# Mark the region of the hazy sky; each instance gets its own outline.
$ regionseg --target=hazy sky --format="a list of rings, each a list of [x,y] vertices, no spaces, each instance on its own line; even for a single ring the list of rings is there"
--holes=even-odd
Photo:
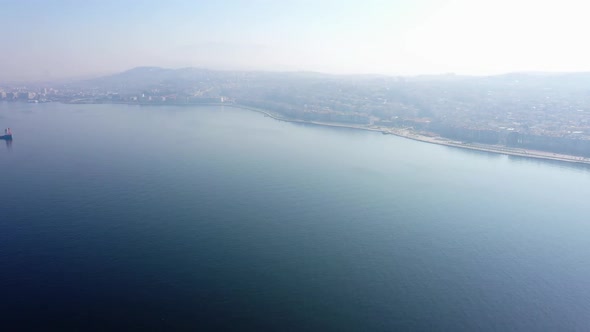
[[[189,66],[222,69],[304,70],[337,73],[423,74],[428,73],[492,74],[514,71],[590,71],[590,7],[585,1],[505,0],[391,0],[387,1],[369,0],[315,0],[187,1],[9,0],[0,0],[0,80],[50,79],[111,73],[139,66],[185,67]]]

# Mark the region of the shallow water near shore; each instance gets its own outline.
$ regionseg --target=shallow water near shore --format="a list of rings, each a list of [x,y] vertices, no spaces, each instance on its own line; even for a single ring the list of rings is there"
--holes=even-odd
[[[199,328],[281,330],[584,330],[590,321],[589,217],[590,171],[585,165],[540,161],[434,145],[378,133],[281,122],[251,111],[222,107],[145,107],[121,105],[81,105],[0,103],[0,127],[12,127],[15,139],[10,146],[0,141],[0,292],[2,322],[25,329],[195,329]]]

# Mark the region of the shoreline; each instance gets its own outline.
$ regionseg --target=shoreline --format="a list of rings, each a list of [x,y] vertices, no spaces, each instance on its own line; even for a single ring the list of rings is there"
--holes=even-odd
[[[393,135],[399,137],[421,142],[445,146],[505,155],[536,159],[548,160],[590,165],[590,158],[535,150],[521,149],[497,145],[490,145],[475,143],[465,143],[438,136],[433,137],[424,135],[405,129],[381,127],[374,127],[359,125],[354,125],[309,121],[285,118],[265,110],[244,106],[234,104],[230,105],[219,104],[219,105],[248,110],[260,113],[271,118],[279,121],[313,125],[329,127],[344,128],[378,132],[387,135]]]
[[[263,109],[237,104],[215,103],[189,104],[141,104],[120,102],[114,104],[122,104],[142,106],[219,106],[248,110],[259,113],[278,121],[311,125],[339,128],[343,128],[377,132],[387,135],[393,135],[399,137],[421,142],[451,147],[505,155],[536,159],[557,161],[580,164],[590,165],[590,158],[578,156],[562,154],[536,150],[521,149],[498,145],[489,145],[477,143],[467,143],[450,139],[440,136],[429,136],[407,129],[361,125],[320,122],[286,118]],[[93,103],[82,103],[85,104],[95,104]]]

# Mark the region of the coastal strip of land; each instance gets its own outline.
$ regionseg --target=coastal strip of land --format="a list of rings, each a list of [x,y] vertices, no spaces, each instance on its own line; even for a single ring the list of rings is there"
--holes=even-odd
[[[354,129],[379,132],[422,142],[460,148],[521,157],[578,163],[590,165],[590,158],[535,150],[516,148],[498,145],[492,145],[473,143],[467,143],[438,136],[425,135],[410,129],[394,128],[333,123],[319,122],[285,118],[266,110],[245,106],[233,104],[232,105],[220,104],[220,105],[244,109],[260,113],[279,121],[322,126]]]

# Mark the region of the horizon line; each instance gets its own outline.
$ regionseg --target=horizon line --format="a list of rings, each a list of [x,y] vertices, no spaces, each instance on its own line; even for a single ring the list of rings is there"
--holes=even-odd
[[[244,69],[225,69],[201,67],[189,66],[169,67],[150,65],[139,65],[128,69],[103,73],[86,74],[52,79],[38,79],[6,80],[0,83],[1,84],[34,84],[69,81],[83,81],[104,78],[121,74],[140,69],[155,69],[172,70],[176,71],[193,69],[205,71],[218,72],[262,73],[291,74],[300,73],[315,74],[329,76],[336,76],[346,77],[355,76],[359,77],[368,76],[376,76],[392,78],[409,78],[432,77],[441,77],[445,76],[450,77],[480,78],[489,77],[495,77],[518,74],[531,75],[556,75],[579,74],[590,73],[590,71],[538,71],[532,70],[512,71],[490,74],[466,74],[451,72],[412,74],[394,74],[367,72],[365,73],[339,73],[318,71],[301,69],[301,70]]]

